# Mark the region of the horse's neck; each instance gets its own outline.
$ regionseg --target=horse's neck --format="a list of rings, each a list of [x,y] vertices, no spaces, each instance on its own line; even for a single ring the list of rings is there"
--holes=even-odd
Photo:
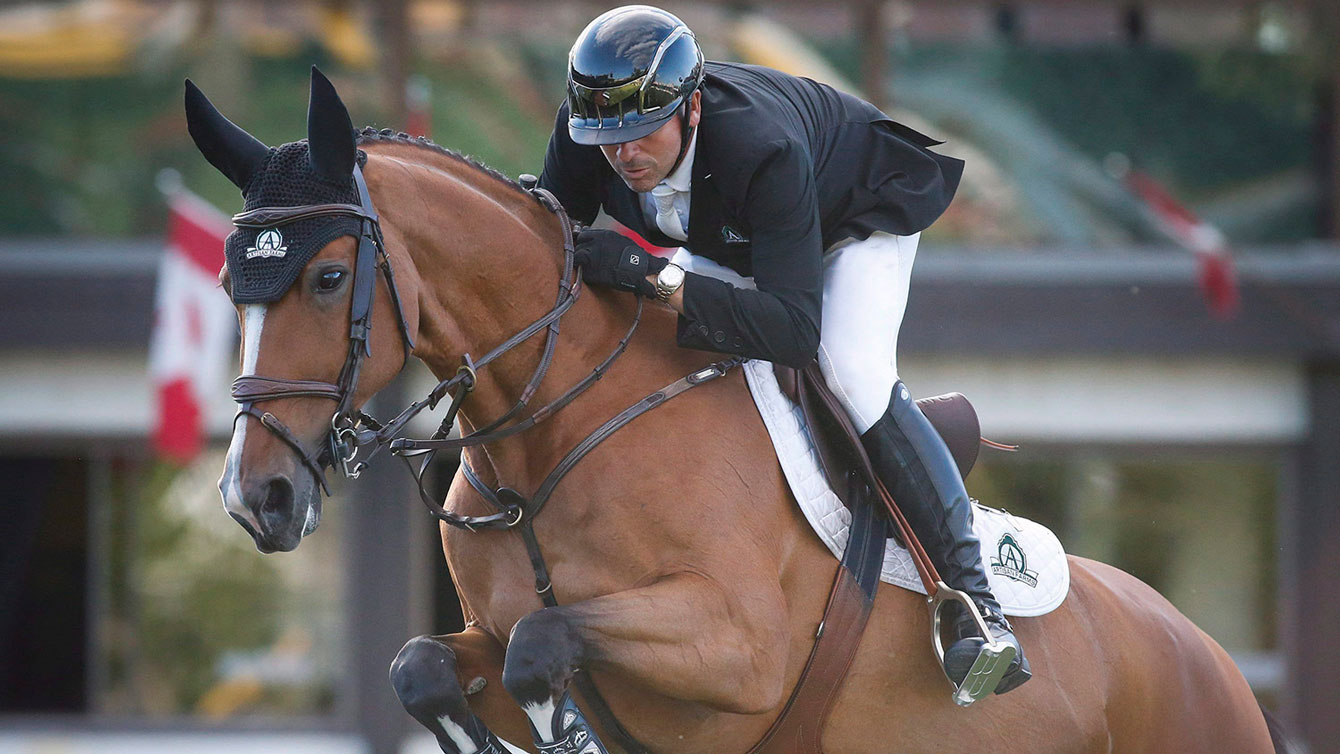
[[[417,278],[418,328],[415,353],[440,380],[455,374],[465,353],[478,358],[547,313],[557,301],[563,263],[561,232],[556,217],[532,198],[458,159],[420,149],[400,150],[370,153],[369,181],[388,236],[390,250],[407,249]],[[598,297],[587,291],[563,318],[560,339],[550,370],[528,406],[533,411],[556,397],[606,357],[629,324],[630,301]],[[478,384],[462,411],[467,426],[480,427],[513,407],[542,358],[546,333],[538,334],[478,372]],[[490,448],[489,456],[497,467],[510,455],[508,466],[526,467],[525,443],[519,440]],[[555,441],[551,427],[538,434]]]

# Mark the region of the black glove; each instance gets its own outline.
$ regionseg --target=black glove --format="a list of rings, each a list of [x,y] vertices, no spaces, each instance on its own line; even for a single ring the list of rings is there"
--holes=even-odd
[[[655,287],[645,278],[659,273],[667,265],[668,261],[647,252],[625,236],[615,231],[602,229],[585,229],[578,233],[575,246],[575,264],[583,270],[583,280],[588,283],[630,291],[648,298],[655,298]]]

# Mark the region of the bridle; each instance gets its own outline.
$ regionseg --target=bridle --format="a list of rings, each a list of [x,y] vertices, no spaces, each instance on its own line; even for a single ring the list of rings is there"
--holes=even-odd
[[[295,380],[249,375],[240,377],[232,383],[232,398],[240,405],[236,418],[252,416],[287,445],[314,474],[325,494],[331,495],[324,469],[338,465],[345,478],[358,478],[369,459],[385,448],[405,460],[416,480],[421,500],[437,518],[464,529],[509,528],[522,523],[522,506],[498,503],[495,494],[485,497],[501,509],[493,515],[470,517],[446,511],[425,488],[425,474],[437,451],[480,445],[515,435],[547,419],[600,379],[625,349],[640,321],[643,302],[639,299],[631,325],[610,356],[560,396],[522,420],[507,424],[527,407],[549,370],[557,342],[560,318],[572,307],[581,292],[581,278],[576,267],[573,225],[560,203],[547,191],[536,186],[532,176],[523,176],[523,188],[559,218],[564,248],[564,265],[556,302],[550,311],[478,359],[466,353],[455,375],[438,383],[425,398],[412,404],[385,425],[352,405],[363,358],[371,355],[370,334],[377,268],[385,275],[408,356],[414,347],[376,212],[359,165],[352,172],[361,204],[328,204],[259,208],[233,216],[233,223],[239,228],[269,228],[306,219],[339,216],[355,217],[361,221],[354,272],[348,352],[336,384],[310,380]],[[478,372],[499,357],[542,331],[547,333],[540,361],[516,403],[505,414],[466,436],[448,439],[464,400],[475,388]],[[308,452],[296,435],[273,414],[255,407],[256,402],[299,397],[327,398],[337,403],[322,450]],[[397,436],[418,413],[434,409],[449,394],[452,400],[438,429],[429,440],[405,440]],[[370,446],[370,452],[358,459],[360,449]]]
[[[314,474],[325,494],[331,495],[324,470],[338,462],[346,478],[358,478],[363,464],[351,465],[358,451],[358,432],[360,427],[375,425],[375,420],[352,405],[363,359],[371,355],[370,335],[377,267],[384,273],[398,318],[400,332],[408,355],[414,348],[402,302],[386,252],[378,215],[372,203],[361,168],[356,164],[352,174],[361,204],[334,203],[285,207],[263,207],[235,215],[231,220],[237,228],[264,229],[320,217],[352,217],[361,220],[354,271],[349,323],[349,345],[345,361],[335,384],[310,380],[293,380],[250,375],[239,377],[232,385],[232,398],[240,405],[235,419],[250,415],[296,452],[301,460]],[[298,397],[326,398],[336,402],[323,450],[308,452],[290,429],[271,413],[255,408],[255,402]]]
[[[370,335],[377,269],[384,273],[396,313],[407,357],[414,347],[403,305],[386,251],[379,216],[374,207],[360,166],[356,164],[352,173],[360,205],[341,203],[259,208],[233,216],[233,224],[240,228],[270,228],[303,220],[324,217],[353,217],[361,220],[354,271],[347,356],[336,383],[245,375],[233,381],[232,398],[240,405],[235,419],[250,415],[292,449],[315,476],[326,495],[331,494],[324,470],[337,464],[346,478],[357,479],[370,457],[391,444],[403,428],[420,412],[433,409],[456,388],[447,414],[433,439],[442,440],[450,433],[463,400],[476,386],[477,370],[541,331],[549,331],[541,361],[518,402],[505,414],[469,436],[470,444],[480,444],[514,434],[544,419],[593,383],[622,351],[641,317],[640,300],[633,326],[609,359],[588,379],[527,420],[503,429],[498,429],[527,406],[548,371],[556,345],[559,319],[575,302],[580,291],[580,278],[575,269],[572,223],[558,201],[545,190],[530,186],[526,189],[559,217],[563,232],[565,261],[557,302],[549,312],[476,361],[467,353],[454,376],[437,384],[426,398],[409,406],[386,425],[352,405],[363,359],[371,355]],[[262,401],[303,397],[325,398],[337,402],[322,449],[308,453],[294,433],[271,413],[262,411],[253,404]],[[425,470],[438,448],[431,449],[414,472],[422,497],[436,516],[469,528],[490,524],[442,510],[423,488]],[[425,452],[392,450],[407,459]],[[367,455],[356,461],[361,447],[373,446]]]

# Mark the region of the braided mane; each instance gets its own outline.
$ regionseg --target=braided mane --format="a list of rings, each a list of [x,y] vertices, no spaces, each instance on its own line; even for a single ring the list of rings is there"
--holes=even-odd
[[[380,143],[401,144],[427,149],[447,156],[464,163],[502,182],[517,191],[529,194],[514,180],[493,168],[469,156],[442,146],[423,136],[412,136],[405,132],[396,132],[389,128],[379,129],[368,126],[357,133],[356,144]]]

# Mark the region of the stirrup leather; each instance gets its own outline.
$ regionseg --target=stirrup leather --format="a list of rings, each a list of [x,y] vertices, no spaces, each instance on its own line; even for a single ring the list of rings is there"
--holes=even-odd
[[[945,650],[941,636],[942,616],[944,608],[952,602],[960,602],[973,618],[985,642],[961,685],[945,674],[953,690],[952,699],[959,706],[966,707],[994,692],[1017,655],[1015,647],[994,637],[975,603],[965,592],[949,588],[943,581],[938,581],[935,596],[928,598],[932,617],[931,625],[933,649],[943,670],[945,662]]]

